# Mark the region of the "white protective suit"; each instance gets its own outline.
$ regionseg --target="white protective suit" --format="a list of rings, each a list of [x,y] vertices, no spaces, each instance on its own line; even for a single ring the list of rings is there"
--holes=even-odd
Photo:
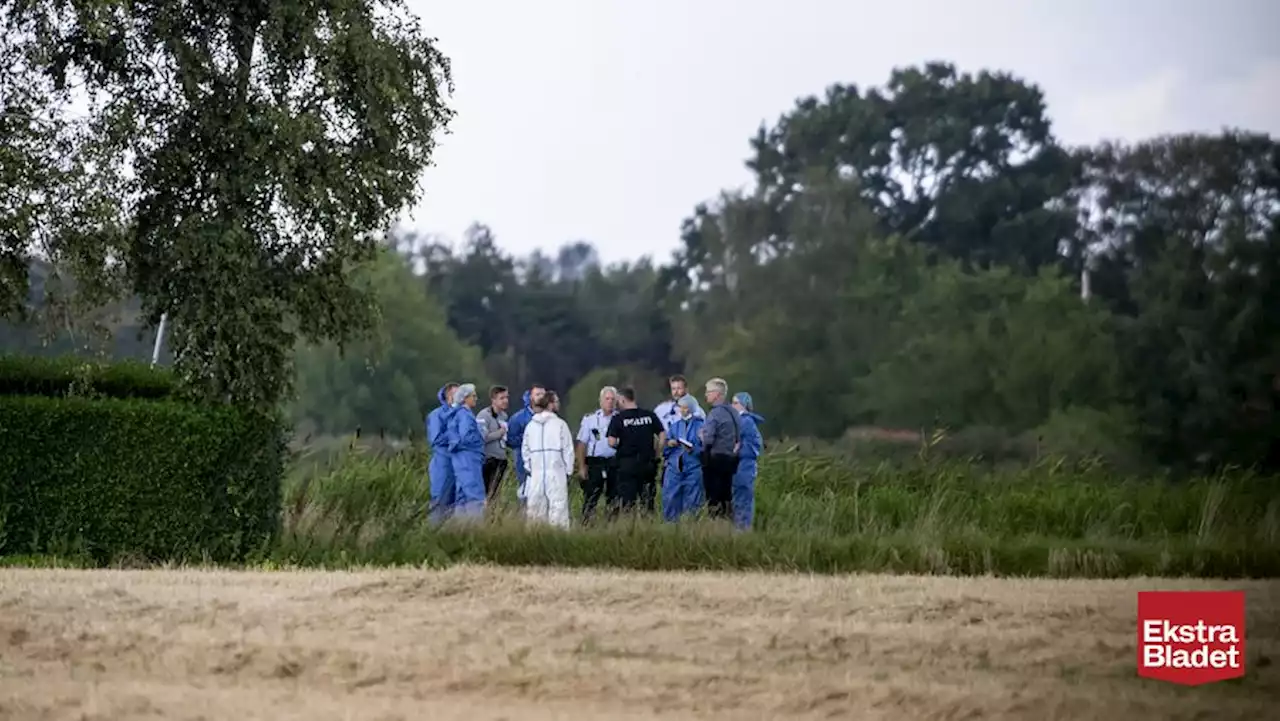
[[[570,526],[568,495],[568,477],[575,461],[574,438],[567,423],[550,410],[544,410],[534,415],[527,427],[523,439],[521,456],[527,472],[526,493],[526,510],[528,520],[548,523],[566,529]]]

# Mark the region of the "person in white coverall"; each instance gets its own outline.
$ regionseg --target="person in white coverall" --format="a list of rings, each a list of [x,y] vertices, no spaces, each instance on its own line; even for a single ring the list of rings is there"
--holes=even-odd
[[[570,526],[568,491],[568,477],[573,467],[575,456],[574,438],[567,423],[556,414],[558,399],[554,392],[549,391],[532,408],[534,413],[525,431],[521,451],[522,461],[527,472],[526,491],[526,513],[529,521],[543,523],[566,529]]]

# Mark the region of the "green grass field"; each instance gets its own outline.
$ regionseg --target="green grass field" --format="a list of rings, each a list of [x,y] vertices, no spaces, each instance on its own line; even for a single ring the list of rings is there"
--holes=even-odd
[[[510,478],[484,525],[433,530],[426,527],[428,456],[419,449],[383,450],[352,445],[301,453],[286,481],[282,538],[269,553],[269,564],[338,567],[368,564],[418,564],[441,566],[459,562],[664,569],[771,569],[826,573],[865,571],[1077,577],[1163,576],[1280,577],[1280,492],[1276,480],[1241,473],[1179,481],[1121,476],[1095,464],[1050,461],[1000,468],[955,460],[863,463],[834,451],[784,446],[770,450],[760,464],[756,530],[744,535],[713,521],[695,521],[675,527],[650,519],[627,519],[608,527],[562,531],[528,528],[514,513],[514,481]],[[575,482],[570,484],[575,526],[582,496]]]

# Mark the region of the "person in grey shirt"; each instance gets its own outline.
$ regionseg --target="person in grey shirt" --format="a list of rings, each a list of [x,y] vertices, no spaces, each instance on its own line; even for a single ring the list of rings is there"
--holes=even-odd
[[[484,458],[482,469],[487,499],[490,503],[495,497],[508,465],[505,441],[508,417],[509,393],[507,387],[496,385],[490,388],[490,405],[479,412],[476,417],[485,441]]]
[[[727,518],[731,516],[732,494],[732,479],[737,469],[740,435],[739,416],[728,403],[729,397],[727,382],[721,378],[713,378],[705,384],[705,398],[709,408],[699,435],[703,445],[703,483],[709,516],[715,518]]]

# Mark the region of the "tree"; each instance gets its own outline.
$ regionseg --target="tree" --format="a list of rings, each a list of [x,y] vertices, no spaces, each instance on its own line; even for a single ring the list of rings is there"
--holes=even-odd
[[[1079,430],[1107,417],[1110,429],[1137,429],[1145,451],[1166,464],[1240,464],[1280,467],[1280,203],[1280,144],[1264,134],[1229,131],[1218,136],[1186,135],[1067,151],[1053,138],[1039,88],[1005,72],[960,73],[947,63],[895,70],[884,89],[832,85],[822,97],[805,98],[752,141],[756,187],[697,207],[682,229],[682,248],[658,277],[676,356],[699,375],[721,375],[756,394],[775,433],[833,436],[859,423],[991,425],[1014,431],[1065,433],[1081,446]],[[1081,299],[1076,277],[1088,265],[1094,299]]]
[[[637,366],[661,375],[667,375],[673,370],[670,319],[664,308],[658,270],[647,257],[632,263],[624,262],[603,268],[589,267],[576,287],[576,299],[590,335],[599,345],[593,351],[594,357],[584,359],[588,370],[593,364],[620,364]]]
[[[404,258],[386,249],[355,275],[354,283],[376,295],[379,313],[373,336],[349,346],[341,353],[335,343],[303,344],[297,350],[298,395],[290,410],[299,426],[323,433],[345,433],[360,427],[370,432],[386,431],[400,437],[413,433],[421,435],[423,418],[437,404],[436,391],[447,381],[475,383],[483,398],[488,384],[479,349],[461,342],[448,326],[444,311],[415,276]]]
[[[0,319],[24,323],[35,320],[33,310],[61,330],[74,325],[75,312],[66,308],[67,275],[56,261],[61,255],[71,262],[91,258],[93,251],[75,242],[84,238],[84,229],[94,229],[113,206],[111,184],[98,182],[86,153],[77,152],[83,131],[59,109],[60,97],[49,82],[38,79],[39,47],[22,46],[15,31],[17,9],[10,3],[0,3],[0,23],[6,27],[6,34],[0,37],[0,248]],[[101,304],[109,297],[107,285],[92,278],[81,278],[77,288],[86,302]],[[34,279],[40,287],[30,288]]]
[[[1033,271],[1046,264],[1060,262],[1059,245],[1073,233],[1072,211],[1056,202],[1069,190],[1074,171],[1071,159],[1052,134],[1040,88],[1005,72],[960,73],[953,64],[934,62],[919,67],[894,69],[885,87],[860,91],[856,85],[835,84],[827,88],[824,98],[804,97],[770,129],[762,126],[752,141],[753,155],[746,165],[755,173],[761,197],[776,213],[767,243],[773,253],[785,253],[792,240],[782,230],[788,210],[812,169],[821,169],[857,184],[862,196],[880,220],[882,234],[903,236],[947,256],[984,268],[996,262]]]
[[[23,283],[27,285],[28,293],[22,308],[7,319],[0,317],[0,350],[9,353],[44,356],[74,355],[146,361],[152,357],[155,335],[154,329],[143,329],[139,315],[140,303],[136,297],[129,297],[92,309],[78,308],[66,303],[65,290],[59,288],[61,279],[52,265],[37,258],[29,264]],[[162,344],[158,362],[168,365],[172,359]]]
[[[688,319],[687,344],[700,332],[723,327],[708,347],[690,350],[698,376],[723,375],[734,389],[750,390],[762,408],[766,407],[775,433],[835,437],[854,425],[871,423],[910,427],[985,424],[1019,432],[1045,422],[1053,411],[1078,406],[1107,410],[1121,399],[1113,328],[1107,310],[1082,303],[1070,279],[1048,265],[1031,277],[1001,265],[984,270],[968,268],[960,261],[933,258],[923,243],[879,235],[879,222],[854,183],[812,172],[793,197],[784,231],[793,243],[785,257],[740,264],[722,277],[735,280],[704,289],[699,309]],[[733,244],[732,234],[752,226],[727,220],[698,228],[708,248]],[[737,198],[732,213],[745,214],[751,198]]]
[[[521,367],[524,373],[518,381],[523,385],[531,381],[539,382],[560,393],[565,393],[572,384],[591,368],[593,359],[600,355],[600,346],[583,316],[571,285],[558,283],[536,274],[517,288],[516,296],[519,300],[512,319],[514,331],[511,338],[511,347],[522,360]]]
[[[0,75],[0,96],[9,96],[25,85],[39,90],[26,104],[68,131],[69,152],[83,172],[21,178],[14,192],[24,198],[64,198],[83,212],[50,215],[51,254],[71,268],[79,285],[139,295],[149,324],[168,313],[176,370],[190,390],[204,398],[272,408],[290,389],[290,360],[296,339],[346,341],[370,326],[373,297],[348,281],[353,265],[374,256],[380,234],[417,195],[419,174],[430,162],[435,136],[452,118],[443,98],[451,89],[448,62],[398,0],[242,0],[222,3],[144,0],[123,4],[109,0],[9,0],[2,5],[7,28],[0,56],[19,59],[20,71]],[[54,146],[29,144],[34,162],[59,167]],[[81,120],[67,109],[80,89],[89,103]],[[73,183],[90,183],[93,192],[79,198],[68,195]]]
[[[1280,291],[1280,143],[1266,135],[1232,131],[1215,135],[1167,136],[1133,145],[1107,144],[1080,154],[1088,173],[1078,193],[1088,217],[1076,244],[1093,252],[1095,298],[1121,315],[1126,376],[1135,390],[1137,410],[1148,450],[1165,463],[1232,463],[1280,466]]]
[[[595,247],[581,240],[563,245],[554,256],[538,251],[518,260],[502,252],[490,228],[478,222],[468,229],[459,254],[443,244],[404,239],[398,242],[426,267],[425,281],[447,306],[450,325],[463,339],[482,348],[489,374],[514,388],[526,388],[535,381],[563,393],[591,369],[599,365],[634,364],[663,374],[668,369],[670,353],[666,315],[659,300],[658,272],[647,258],[601,269]]]
[[[558,252],[556,262],[556,279],[563,282],[580,282],[592,269],[598,269],[600,265],[598,254],[594,246],[584,241],[578,241],[573,243],[563,245]]]
[[[513,329],[513,316],[517,303],[515,295],[519,285],[516,275],[515,263],[498,248],[496,239],[488,226],[476,222],[466,232],[462,253],[455,255],[450,249],[440,246],[431,248],[427,251],[425,282],[439,294],[446,308],[450,325],[464,341],[478,345],[487,355],[507,348]]]
[[[928,268],[921,290],[908,298],[892,327],[891,351],[877,361],[871,371],[857,382],[858,392],[851,398],[880,423],[901,427],[930,427],[937,423],[951,427],[990,426],[1021,432],[1046,422],[1055,411],[1076,408],[1106,410],[1125,401],[1113,320],[1105,309],[1082,303],[1070,281],[1049,267],[1031,279],[1001,267],[966,273],[952,261]]]
[[[31,262],[30,251],[43,219],[41,215],[55,207],[44,198],[32,193],[22,193],[23,188],[47,188],[56,184],[54,179],[63,168],[43,166],[40,159],[54,155],[53,145],[58,141],[56,129],[43,123],[37,114],[41,99],[33,87],[20,85],[15,77],[21,68],[6,64],[0,65],[0,86],[8,90],[0,94],[0,317],[26,321],[28,314],[28,275]],[[6,9],[0,17],[9,15]]]
[[[889,348],[891,324],[905,301],[919,287],[927,258],[923,248],[910,242],[879,237],[877,219],[853,184],[812,173],[793,199],[784,232],[795,241],[785,256],[741,262],[684,322],[680,338],[696,377],[722,376],[733,388],[750,391],[762,408],[767,407],[772,432],[834,437],[866,413],[855,384]],[[727,222],[702,228],[706,237],[731,237],[736,232],[751,232],[749,200],[739,199]]]

